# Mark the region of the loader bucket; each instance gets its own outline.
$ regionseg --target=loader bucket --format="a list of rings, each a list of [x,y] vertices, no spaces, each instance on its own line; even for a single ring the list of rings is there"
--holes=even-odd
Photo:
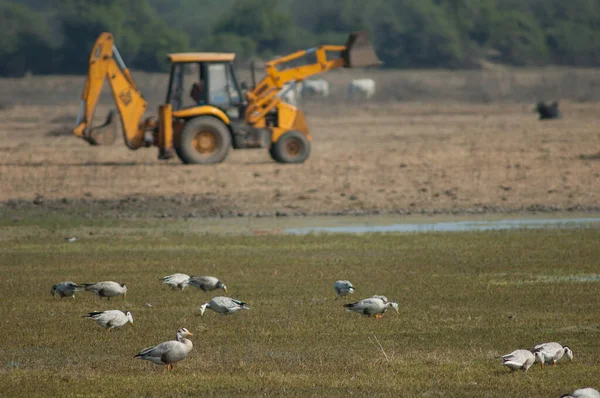
[[[346,49],[342,51],[341,55],[344,60],[344,67],[349,68],[355,67],[378,66],[384,63],[377,57],[374,49],[369,40],[365,31],[351,33],[349,36],[346,43]]]
[[[90,130],[85,134],[83,138],[92,145],[112,145],[116,140],[117,132],[116,130],[117,126],[117,122],[115,117],[115,110],[111,110],[108,114],[105,123],[99,126],[90,128]]]

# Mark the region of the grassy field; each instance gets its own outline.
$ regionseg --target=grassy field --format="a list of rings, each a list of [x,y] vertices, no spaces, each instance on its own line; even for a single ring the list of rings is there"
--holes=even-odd
[[[70,219],[16,222],[4,217],[0,221],[0,315],[0,394],[4,396],[330,396],[558,397],[579,387],[597,384],[600,371],[600,311],[598,294],[600,246],[600,229],[436,234],[341,236],[227,236],[188,234],[185,229],[148,222]],[[216,275],[227,284],[230,296],[248,302],[253,309],[224,318],[210,311],[200,318],[199,306],[213,295],[191,287],[182,292],[169,290],[158,278],[174,272]],[[546,341],[557,341],[572,347],[575,361],[562,360],[557,367],[511,373],[493,357]],[[337,278],[349,278],[357,287],[356,299],[380,293],[400,303],[400,314],[387,312],[382,319],[365,318],[342,309],[343,299],[335,299],[332,284]],[[194,351],[169,374],[159,366],[132,358],[140,349],[172,338],[179,327],[186,327],[193,333]],[[49,287],[63,279],[80,283],[111,279],[128,284],[127,302],[101,300],[84,291],[73,299],[52,299]],[[126,326],[107,335],[96,323],[81,317],[90,310],[126,309],[134,313],[135,327]],[[84,237],[75,243],[64,242],[63,237],[76,232]],[[375,336],[381,344],[381,349],[372,342]]]

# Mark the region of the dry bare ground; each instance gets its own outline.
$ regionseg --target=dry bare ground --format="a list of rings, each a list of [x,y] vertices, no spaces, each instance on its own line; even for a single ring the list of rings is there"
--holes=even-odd
[[[233,150],[224,163],[212,166],[183,166],[178,159],[158,161],[156,148],[129,150],[119,141],[111,147],[93,147],[69,134],[77,113],[83,77],[42,77],[3,80],[0,138],[0,200],[5,207],[41,206],[72,210],[75,200],[79,209],[176,216],[181,215],[296,214],[381,213],[514,211],[555,209],[597,210],[600,206],[600,161],[591,156],[600,152],[599,103],[580,101],[597,99],[599,79],[597,71],[500,71],[478,72],[371,72],[378,82],[378,96],[374,103],[349,105],[343,102],[344,81],[360,75],[347,72],[326,75],[334,83],[334,97],[327,101],[303,102],[314,139],[312,155],[304,165],[282,165],[272,162],[266,150]],[[166,75],[135,74],[148,100],[152,114],[163,97]],[[540,122],[533,110],[535,99],[560,98],[564,119]],[[112,102],[106,92],[97,113],[99,123]],[[416,100],[402,102],[411,91]]]

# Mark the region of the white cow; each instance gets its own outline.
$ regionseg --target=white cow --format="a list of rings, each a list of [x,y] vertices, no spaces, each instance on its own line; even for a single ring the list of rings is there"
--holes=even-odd
[[[299,92],[298,84],[295,85],[293,81],[284,85],[278,94],[282,101],[287,103],[291,105],[297,106],[298,104],[297,97],[296,97]]]
[[[301,93],[302,97],[316,96],[317,97],[329,97],[329,84],[326,80],[322,79],[313,79],[311,80],[304,80],[302,86]]]
[[[361,99],[370,99],[375,93],[375,89],[376,87],[374,79],[363,78],[365,79],[355,79],[350,82],[348,86],[347,98],[350,99],[360,98]]]

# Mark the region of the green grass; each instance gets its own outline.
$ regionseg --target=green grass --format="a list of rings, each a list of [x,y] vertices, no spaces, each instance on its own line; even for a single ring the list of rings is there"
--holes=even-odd
[[[277,396],[383,396],[505,397],[509,396],[550,397],[597,383],[600,372],[600,324],[599,289],[600,229],[398,235],[329,236],[217,236],[178,232],[172,227],[161,229],[158,222],[142,224],[152,229],[144,233],[132,225],[79,221],[54,228],[31,224],[12,226],[7,222],[0,230],[0,325],[0,395],[7,396]],[[200,318],[199,306],[213,295],[191,287],[182,292],[170,290],[157,279],[173,272],[216,275],[227,284],[230,296],[248,302],[253,309],[224,318],[211,311]],[[557,367],[510,373],[494,356],[546,341],[557,341],[571,346],[575,361],[562,360]],[[380,293],[400,303],[400,315],[388,311],[381,320],[346,312],[334,295],[332,285],[337,278],[351,279],[357,288],[356,299]],[[186,327],[193,333],[194,351],[169,374],[161,367],[132,357],[141,349],[172,338],[179,327]],[[126,283],[129,289],[126,303],[121,300],[101,301],[88,292],[79,292],[75,299],[54,300],[50,295],[51,285],[64,280],[82,282],[113,280]],[[108,335],[92,321],[80,317],[90,310],[127,309],[134,313],[135,327],[126,326]],[[72,244],[62,240],[74,229],[96,232]],[[389,359],[370,341],[376,335]]]

